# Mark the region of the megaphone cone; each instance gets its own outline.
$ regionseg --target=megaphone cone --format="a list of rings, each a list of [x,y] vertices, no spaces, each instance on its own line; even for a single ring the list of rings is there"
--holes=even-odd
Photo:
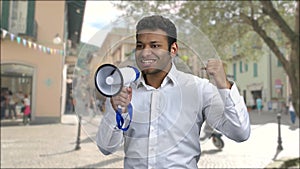
[[[117,95],[121,90],[123,86],[123,77],[120,71],[116,66],[109,64],[103,64],[105,65],[101,65],[97,70],[95,76],[95,85],[97,90],[103,95],[107,97],[111,97]]]
[[[109,64],[104,64],[99,67],[96,72],[95,77],[95,84],[98,91],[103,95],[107,97],[111,97],[117,95],[121,90],[123,86],[129,86],[131,82],[135,81],[139,78],[140,74],[139,70],[137,68],[130,66],[118,69],[116,66]]]

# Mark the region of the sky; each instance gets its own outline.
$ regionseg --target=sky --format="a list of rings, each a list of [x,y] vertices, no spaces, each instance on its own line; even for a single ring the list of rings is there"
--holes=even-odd
[[[102,28],[104,27],[115,21],[118,17],[122,15],[122,11],[119,10],[115,8],[111,2],[112,1],[95,1],[87,0],[85,10],[82,28],[81,37],[81,41],[83,42],[92,44],[100,47],[107,33],[107,31]],[[104,32],[101,35],[101,37],[97,37],[97,40],[94,39],[95,34],[100,32]]]

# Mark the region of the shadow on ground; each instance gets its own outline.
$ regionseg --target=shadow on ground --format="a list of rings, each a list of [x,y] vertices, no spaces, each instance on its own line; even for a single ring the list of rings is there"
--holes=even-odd
[[[104,160],[98,163],[86,165],[85,166],[75,167],[78,168],[104,168],[110,164],[112,164],[123,160],[123,157],[116,157],[118,158],[113,158],[108,160]]]

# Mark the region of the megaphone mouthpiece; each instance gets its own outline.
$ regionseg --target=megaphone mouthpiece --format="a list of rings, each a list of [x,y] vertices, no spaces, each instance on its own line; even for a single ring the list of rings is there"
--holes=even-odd
[[[106,78],[106,82],[108,85],[112,85],[114,82],[114,78],[113,80],[112,76],[110,76]]]

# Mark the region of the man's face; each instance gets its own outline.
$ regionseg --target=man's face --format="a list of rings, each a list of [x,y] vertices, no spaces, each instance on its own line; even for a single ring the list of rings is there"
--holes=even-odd
[[[136,62],[141,71],[145,74],[154,74],[159,73],[163,71],[168,72],[171,66],[171,57],[168,50],[168,43],[167,36],[166,32],[163,31],[159,29],[155,30],[156,31],[146,29],[139,32],[138,33],[136,47],[136,52],[135,54],[136,58]]]

